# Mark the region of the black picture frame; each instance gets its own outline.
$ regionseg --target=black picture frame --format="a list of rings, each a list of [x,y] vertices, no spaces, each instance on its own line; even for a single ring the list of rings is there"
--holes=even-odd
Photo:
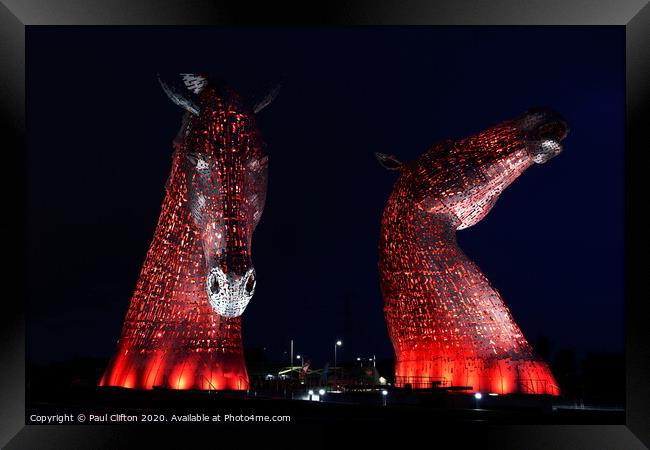
[[[12,217],[2,221],[3,235],[18,248],[6,257],[12,262],[5,272],[0,350],[0,447],[9,449],[28,448],[125,448],[138,438],[155,439],[178,448],[190,445],[190,440],[218,434],[238,439],[253,434],[240,427],[227,432],[206,427],[165,427],[37,425],[25,425],[25,293],[9,294],[9,287],[30,284],[24,252],[29,238],[25,230],[26,167],[25,156],[26,127],[25,114],[25,27],[36,25],[197,25],[342,26],[365,25],[620,25],[626,29],[626,245],[626,425],[585,425],[506,426],[444,427],[414,425],[411,433],[425,433],[430,438],[442,442],[450,437],[460,444],[470,442],[502,448],[587,448],[640,449],[650,445],[650,395],[648,363],[650,359],[649,327],[642,312],[644,303],[642,249],[647,248],[647,238],[639,216],[643,203],[642,158],[648,142],[646,122],[650,95],[646,81],[650,67],[650,7],[645,0],[593,1],[589,2],[529,0],[502,0],[498,2],[459,0],[435,1],[347,2],[345,6],[325,3],[304,5],[300,8],[283,8],[272,1],[262,8],[239,2],[207,1],[186,2],[175,0],[130,2],[93,0],[3,0],[0,4],[0,61],[4,62],[0,71],[0,107],[4,141],[5,175],[1,177],[6,200],[3,208]],[[391,430],[390,424],[375,426],[357,424],[365,439],[382,438]],[[286,436],[288,444],[297,427],[289,425],[285,427],[267,427],[268,433]]]

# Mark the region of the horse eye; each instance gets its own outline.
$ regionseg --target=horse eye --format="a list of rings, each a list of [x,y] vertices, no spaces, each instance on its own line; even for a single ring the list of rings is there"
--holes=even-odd
[[[252,273],[249,277],[246,284],[245,288],[248,293],[250,294],[253,290],[255,286],[255,273]]]
[[[196,154],[192,153],[188,153],[186,156],[187,160],[194,166],[195,166],[198,164],[199,160],[198,156]]]
[[[212,293],[215,294],[219,292],[220,286],[216,276],[214,277],[213,277],[210,283],[210,288]]]

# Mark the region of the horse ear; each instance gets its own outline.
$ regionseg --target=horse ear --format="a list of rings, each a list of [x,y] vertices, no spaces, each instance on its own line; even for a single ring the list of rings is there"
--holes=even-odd
[[[256,114],[260,112],[276,99],[281,87],[280,82],[270,89],[262,99],[256,103],[253,109],[254,113]]]
[[[183,73],[173,77],[167,77],[164,81],[160,74],[156,75],[163,90],[170,99],[177,105],[195,115],[200,115],[200,110],[197,105],[198,95],[207,85],[207,79],[199,75]]]
[[[404,164],[398,160],[395,156],[382,153],[375,153],[375,156],[380,164],[385,168],[389,170],[400,170]]]

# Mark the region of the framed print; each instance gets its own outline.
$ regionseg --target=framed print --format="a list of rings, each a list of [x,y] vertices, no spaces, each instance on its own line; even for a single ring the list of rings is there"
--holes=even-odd
[[[5,234],[17,250],[7,254],[0,421],[2,448],[131,448],[138,442],[175,448],[254,437],[291,443],[325,435],[338,442],[349,429],[373,442],[387,435],[418,436],[497,448],[644,448],[648,445],[647,330],[643,313],[641,249],[648,238],[639,228],[645,130],[650,8],[642,0],[618,3],[458,2],[323,5],[321,9],[249,8],[233,2],[138,2],[2,2],[2,121],[6,128]]]

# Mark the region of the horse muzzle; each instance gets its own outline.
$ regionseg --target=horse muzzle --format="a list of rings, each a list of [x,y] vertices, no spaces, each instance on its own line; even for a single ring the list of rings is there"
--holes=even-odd
[[[219,315],[230,318],[241,316],[255,292],[256,284],[256,274],[254,268],[250,267],[242,276],[235,273],[224,273],[221,267],[218,265],[210,270],[206,279],[206,288],[209,302],[212,307]]]

